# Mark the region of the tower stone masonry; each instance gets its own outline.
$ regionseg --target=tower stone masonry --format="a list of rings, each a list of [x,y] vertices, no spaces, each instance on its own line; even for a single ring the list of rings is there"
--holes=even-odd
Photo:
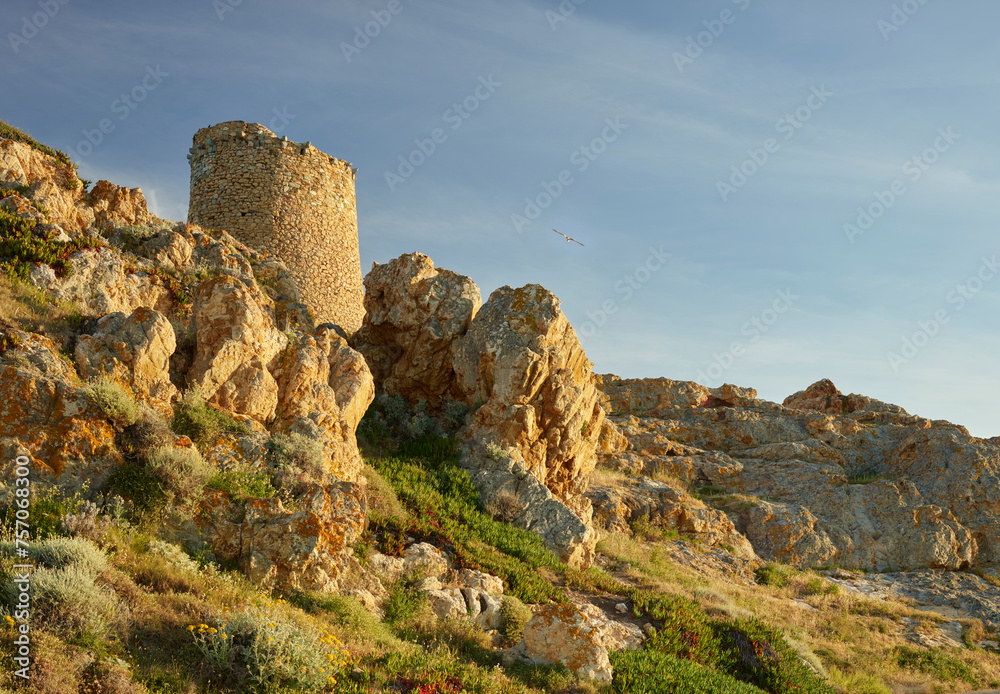
[[[231,121],[198,130],[188,157],[191,165],[191,182],[188,221],[209,229],[223,229],[255,250],[271,253],[286,264],[317,324],[333,322],[351,334],[360,328],[364,313],[355,196],[354,173],[349,163],[329,156],[307,142],[303,144],[280,138],[261,124]]]

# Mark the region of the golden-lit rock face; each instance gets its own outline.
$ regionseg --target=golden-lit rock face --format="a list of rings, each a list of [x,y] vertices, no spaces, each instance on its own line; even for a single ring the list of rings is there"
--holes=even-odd
[[[100,486],[111,472],[124,462],[114,445],[115,433],[103,412],[69,381],[47,377],[23,368],[0,364],[0,446],[9,449],[0,464],[4,473],[0,494],[5,502],[13,491],[13,469],[17,455],[27,455],[30,459],[35,482],[45,486],[57,484],[71,495],[87,484],[92,488]]]
[[[467,430],[467,436],[517,448],[530,471],[556,496],[585,519],[589,519],[588,503],[581,496],[586,489],[588,477],[596,465],[596,449],[605,416],[590,374],[592,366],[554,295],[537,284],[515,289],[504,287],[495,291],[474,319],[468,332],[454,344],[454,364],[458,386],[469,403],[480,403]]]
[[[78,236],[94,222],[96,215],[86,199],[86,194],[73,172],[58,160],[26,144],[10,140],[0,140],[0,182],[16,185],[32,186],[31,196],[34,200],[48,210],[49,216],[48,221],[59,225],[72,237]]]
[[[750,495],[759,499],[728,512],[737,530],[746,535],[760,558],[803,566],[830,564],[876,571],[934,568],[955,569],[999,560],[1000,552],[996,539],[1000,522],[1000,445],[969,436],[964,427],[909,415],[900,408],[861,395],[842,396],[830,381],[821,381],[785,400],[791,408],[744,396],[751,393],[730,385],[715,389],[667,379],[628,380],[604,375],[600,379],[613,409],[622,415],[611,418],[629,443],[627,451],[609,457],[609,464],[625,472],[664,473],[696,487],[710,486],[725,493]]]
[[[153,218],[148,210],[146,201],[141,189],[118,186],[106,180],[99,180],[90,191],[90,199],[96,218],[97,225],[108,229],[120,227],[146,224]]]
[[[226,560],[238,561],[250,580],[264,588],[335,592],[352,558],[351,546],[360,536],[366,524],[366,506],[363,488],[351,483],[340,482],[326,485],[315,485],[297,500],[299,508],[288,510],[278,498],[250,499],[245,502],[235,502],[224,492],[210,492],[195,522],[217,555]]]
[[[573,605],[552,604],[541,607],[525,627],[523,646],[526,653],[535,663],[561,664],[582,678],[602,682],[611,682],[612,670],[607,649],[600,641],[598,624]]]
[[[278,385],[269,371],[275,359],[288,342],[288,338],[278,330],[253,289],[227,275],[219,275],[199,285],[195,293],[193,320],[196,337],[196,348],[193,365],[187,375],[188,386],[199,388],[206,400],[230,411],[251,416],[259,421],[268,422],[274,418],[278,400]]]
[[[313,336],[304,338],[289,346],[280,356],[274,369],[278,385],[277,430],[292,431],[298,428],[316,429],[322,433],[325,453],[332,473],[343,480],[358,481],[364,464],[357,447],[355,432],[362,417],[374,398],[374,380],[362,355],[348,346],[347,341],[331,328],[320,328]]]
[[[147,404],[168,420],[172,415],[172,403],[180,396],[169,378],[169,360],[176,347],[174,331],[168,319],[153,309],[141,307],[128,316],[122,313],[112,313],[99,320],[95,334],[80,336],[75,351],[76,361],[81,377],[90,380],[106,375],[117,381],[127,383],[139,401]]]
[[[352,343],[365,357],[381,390],[389,395],[400,396],[410,402],[424,400],[435,411],[444,399],[458,397],[451,357],[451,345],[467,331],[481,304],[480,290],[470,278],[444,269],[437,269],[429,257],[419,252],[403,255],[385,264],[376,264],[365,278],[365,317],[361,330],[352,337]]]

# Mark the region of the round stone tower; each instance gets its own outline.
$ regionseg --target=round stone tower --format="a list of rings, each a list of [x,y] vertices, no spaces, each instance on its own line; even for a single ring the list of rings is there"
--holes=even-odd
[[[349,163],[332,157],[311,146],[281,138],[260,124],[231,121],[198,130],[190,151],[191,183],[188,221],[210,229],[223,229],[252,248],[275,255],[287,265],[317,323],[333,322],[350,334],[360,328],[364,313],[355,198],[354,174]]]

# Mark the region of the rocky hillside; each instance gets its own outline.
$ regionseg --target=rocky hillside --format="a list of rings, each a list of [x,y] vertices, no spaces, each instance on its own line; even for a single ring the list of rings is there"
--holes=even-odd
[[[835,692],[952,691],[1000,684],[996,647],[1000,441],[974,439],[960,426],[913,417],[902,409],[819,382],[777,404],[759,400],[752,389],[595,374],[555,295],[538,285],[499,288],[485,301],[474,282],[414,252],[374,267],[365,279],[365,321],[353,336],[333,324],[315,325],[283,263],[249,249],[227,234],[150,215],[140,189],[80,181],[70,160],[4,123],[0,141],[0,477],[0,568],[5,582],[0,647],[8,664],[23,656],[30,692],[334,691],[357,692]],[[0,673],[1,687],[24,685],[16,668]]]

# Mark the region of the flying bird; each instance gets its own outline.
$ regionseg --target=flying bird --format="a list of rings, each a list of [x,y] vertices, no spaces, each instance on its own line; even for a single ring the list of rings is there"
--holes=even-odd
[[[555,233],[559,234],[565,238],[567,242],[572,242],[570,241],[577,243],[582,246],[584,246],[584,244],[583,244],[574,238],[568,236],[557,230],[553,229]]]

